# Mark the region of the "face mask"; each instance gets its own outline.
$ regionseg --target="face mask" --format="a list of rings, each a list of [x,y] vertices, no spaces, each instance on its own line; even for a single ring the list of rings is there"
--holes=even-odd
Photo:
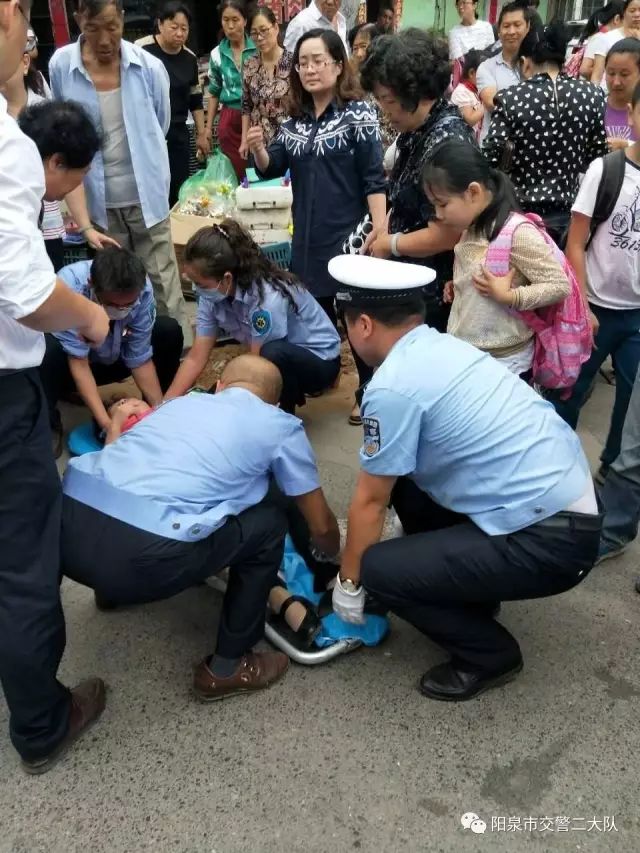
[[[206,289],[196,286],[195,290],[199,297],[201,297],[213,303],[219,303],[227,298],[228,294],[224,294],[217,290],[213,289]]]
[[[123,320],[131,313],[131,307],[118,308],[113,306],[104,306],[107,315],[109,319],[114,321]]]

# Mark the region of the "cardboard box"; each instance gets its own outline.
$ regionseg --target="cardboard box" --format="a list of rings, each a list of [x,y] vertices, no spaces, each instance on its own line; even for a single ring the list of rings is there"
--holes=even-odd
[[[170,222],[172,241],[175,245],[184,246],[194,234],[205,227],[211,227],[213,224],[222,222],[222,217],[204,217],[178,213],[179,204],[178,202],[170,212]]]

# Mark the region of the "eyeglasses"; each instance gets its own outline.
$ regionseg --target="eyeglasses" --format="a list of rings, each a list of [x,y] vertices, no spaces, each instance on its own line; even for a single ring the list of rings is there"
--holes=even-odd
[[[331,65],[337,64],[336,60],[324,59],[307,61],[295,65],[295,70],[299,73],[305,73],[310,70],[321,70]]]
[[[25,48],[25,53],[29,53],[38,47],[38,40],[34,33],[28,37]]]
[[[252,40],[257,40],[265,37],[272,31],[273,27],[263,27],[257,30],[251,30],[249,34]]]

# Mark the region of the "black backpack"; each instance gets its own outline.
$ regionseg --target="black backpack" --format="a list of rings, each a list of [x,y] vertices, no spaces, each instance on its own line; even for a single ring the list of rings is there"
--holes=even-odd
[[[584,250],[588,249],[598,228],[602,223],[607,221],[613,212],[622,188],[626,165],[626,158],[624,149],[607,154],[603,159],[603,170],[597,192],[593,213],[591,219],[590,234]]]

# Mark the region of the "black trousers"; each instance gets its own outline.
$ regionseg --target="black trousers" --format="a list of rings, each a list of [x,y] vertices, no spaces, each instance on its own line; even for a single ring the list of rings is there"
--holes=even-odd
[[[369,382],[373,375],[373,368],[368,365],[363,361],[349,341],[351,350],[357,370],[359,382],[359,387]],[[329,297],[315,297],[317,301],[323,309],[335,327],[337,328],[338,316],[335,303],[335,298],[331,296]]]
[[[189,176],[191,143],[186,123],[171,124],[166,138],[170,170],[169,206],[173,207],[177,201],[180,188]]]
[[[467,518],[440,507],[407,478],[399,478],[392,493],[392,501],[407,535],[402,538],[376,544],[365,552],[362,562],[362,583],[375,598],[449,652],[454,663],[490,673],[516,663],[520,658],[520,649],[514,637],[492,617],[492,611],[500,601],[529,599],[553,595],[572,588],[586,577],[597,557],[602,517],[562,512],[545,521],[509,535],[488,536]]]
[[[340,355],[331,360],[324,360],[303,347],[293,344],[286,340],[271,341],[263,346],[260,354],[279,368],[283,381],[283,387],[279,406],[286,412],[294,414],[296,405],[304,405],[306,393],[317,393],[330,387],[340,372]]]
[[[51,239],[45,240],[45,249],[56,273],[65,265],[64,258],[64,246],[62,238]]]
[[[137,604],[169,598],[230,566],[229,579],[220,619],[216,652],[225,658],[237,658],[250,650],[263,636],[268,594],[275,581],[283,556],[286,521],[285,513],[267,500],[226,521],[222,527],[205,539],[195,542],[174,541],[136,528],[65,496],[63,501],[61,545],[62,572],[70,578],[95,590],[99,595],[116,604]]]
[[[75,385],[69,367],[68,357],[55,335],[46,334],[46,353],[39,370],[48,405],[50,424],[55,425],[59,418],[56,412],[57,403],[65,395],[75,390]],[[162,391],[167,391],[178,369],[183,346],[183,333],[177,320],[168,316],[157,316],[153,328],[151,340],[153,351],[153,360]],[[131,371],[120,359],[110,365],[91,363],[92,372],[98,386],[124,380],[131,375]]]
[[[10,713],[10,735],[15,748],[26,759],[40,758],[51,752],[66,735],[69,723],[70,692],[57,680],[56,675],[65,645],[65,625],[60,599],[59,539],[61,503],[60,482],[51,451],[51,440],[44,397],[36,368],[0,376],[0,678]]]

